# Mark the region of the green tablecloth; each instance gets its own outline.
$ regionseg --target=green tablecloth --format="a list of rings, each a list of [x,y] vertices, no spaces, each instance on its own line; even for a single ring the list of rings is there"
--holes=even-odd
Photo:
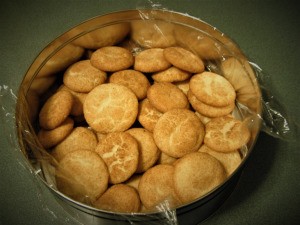
[[[181,1],[171,1],[160,1],[163,8],[182,12],[202,19],[211,24],[231,37],[236,41],[252,61],[256,62],[270,77],[275,97],[284,105],[295,122],[299,124],[299,114],[300,52],[299,6],[292,1],[241,1],[231,0],[221,1],[213,0],[193,1],[189,0]],[[255,225],[300,224],[300,155],[299,140],[283,141],[261,133],[253,153],[250,157],[240,180],[234,192],[218,211],[202,224],[209,225],[220,224],[224,225],[243,224]],[[14,1],[3,0],[0,4],[0,23],[1,37],[0,53],[1,63],[0,84],[1,88],[9,87],[16,93],[17,88],[28,67],[42,48],[60,34],[81,22],[92,17],[114,11],[136,8],[148,4],[152,1],[127,1],[115,0],[111,1],[95,0],[80,1],[76,0],[47,0]],[[10,121],[10,114],[1,118],[0,141],[0,224],[7,225],[31,225],[74,224],[64,212],[49,192],[38,185],[32,175],[24,166],[21,158],[10,142],[9,131],[4,129],[2,125]]]

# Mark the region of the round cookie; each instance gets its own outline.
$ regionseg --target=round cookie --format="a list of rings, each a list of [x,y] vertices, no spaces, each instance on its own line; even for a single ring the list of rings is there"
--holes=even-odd
[[[178,159],[173,157],[172,157],[163,152],[161,152],[160,156],[157,162],[157,164],[172,164]]]
[[[139,112],[137,118],[140,123],[143,127],[151,132],[153,132],[155,124],[156,124],[158,120],[163,114],[164,113],[159,112],[156,108],[152,106],[147,98],[140,102],[139,103]]]
[[[236,95],[235,91],[233,87],[228,80],[220,75],[210,72],[202,72],[204,73],[194,75],[190,80],[190,89],[197,99],[205,104],[217,107],[222,107],[227,106],[231,104],[235,101]]]
[[[220,161],[224,167],[228,177],[229,176],[236,170],[236,169],[240,164],[242,160],[242,159],[239,152],[238,151],[228,152],[229,153],[218,152],[211,149],[205,145],[202,145],[198,151],[201,152],[207,153],[214,157]]]
[[[106,72],[100,70],[91,65],[91,64],[90,60],[83,60],[75,63],[70,66],[65,72],[63,76],[63,82],[67,87],[76,92],[89,92],[95,87],[105,82],[107,76]]]
[[[220,162],[216,159],[208,154],[199,152],[194,152],[188,154],[181,158],[177,160],[174,166],[174,177],[173,175],[174,183],[174,188],[177,195],[180,200],[184,203],[188,203],[195,200],[200,197],[206,194],[222,183],[226,177],[226,173],[224,168]]]
[[[234,151],[240,148],[248,142],[250,138],[250,132],[247,126],[246,121],[241,121],[229,116],[224,116],[222,117],[214,118],[209,122],[205,125],[206,134],[205,132],[204,142],[208,147],[216,151],[225,152],[229,152]]]
[[[197,56],[191,52],[181,47],[169,47],[164,49],[163,53],[166,60],[178,68],[191,73],[200,73],[204,71],[204,64],[202,60]]]
[[[93,201],[93,206],[100,209],[112,212],[131,213],[137,212],[140,210],[141,202],[140,204],[140,199],[138,193],[136,189],[125,184],[116,184],[108,188],[104,194],[94,202]]]
[[[135,121],[137,116],[138,110],[138,100],[135,94],[128,88],[120,84],[108,83],[99,85],[95,88],[88,94],[84,103],[84,115],[87,122],[95,131],[102,133],[107,133],[111,132],[124,131],[128,129]]]
[[[144,172],[155,164],[159,156],[160,151],[158,149],[154,141],[152,133],[143,128],[132,128],[126,131],[128,133],[136,139],[138,144],[139,150],[139,159],[138,166],[136,172],[136,173],[140,173]]]
[[[106,46],[108,47],[103,47],[95,51],[92,55],[90,60],[92,65],[100,70],[108,72],[116,72],[116,71],[128,69],[130,67],[134,64],[134,60],[133,56],[130,51],[124,48],[116,46]]]
[[[195,113],[187,109],[173,109],[163,114],[158,121],[155,126],[153,133],[154,140],[157,145],[159,149],[168,155],[177,158],[182,157],[188,153],[193,152],[198,150],[203,140],[204,134],[204,126],[201,122],[199,118],[195,114]]]
[[[170,208],[174,208],[176,206],[180,203],[175,193],[174,188],[173,176],[174,172],[174,167],[170,165],[156,165],[145,172],[142,176],[139,183],[138,188],[140,198],[144,206],[148,209],[154,209],[160,204],[164,201],[168,201]]]
[[[105,136],[99,143],[95,151],[100,155],[107,165],[110,176],[109,181],[110,183],[115,184],[123,182],[130,178],[136,171],[137,169],[139,157],[138,143],[129,133],[123,132],[113,132],[115,133],[110,133]]]
[[[143,51],[141,51],[137,56],[136,54],[134,65],[134,69],[141,72],[151,73],[161,71],[166,69],[170,67],[171,65],[165,58],[163,54],[164,49],[160,48],[154,48],[150,49],[147,49]]]
[[[189,103],[187,98],[185,94],[175,85],[171,83],[159,82],[152,85],[151,85],[147,92],[147,97],[151,105],[161,112],[166,112],[172,109],[179,108],[187,108],[189,107]]]
[[[176,67],[173,66],[169,68],[163,71],[162,71],[152,74],[152,79],[157,82],[177,82],[187,80],[191,75],[192,74],[188,72],[180,69]]]
[[[98,154],[92,151],[81,150],[77,150],[70,153],[65,156],[59,163],[56,169],[55,176],[58,190],[72,198],[78,201],[85,203],[89,203],[94,201],[102,195],[106,191],[108,184],[108,180],[109,176],[107,168],[104,162]]]
[[[54,158],[58,161],[62,160],[62,158],[70,152],[78,150],[85,150],[94,151],[97,145],[97,139],[95,133],[91,130],[85,127],[77,127],[73,129],[73,130],[64,140],[54,147],[51,153]]]
[[[70,114],[73,103],[73,97],[71,93],[67,91],[58,91],[49,98],[47,100],[43,106],[39,114],[39,123],[42,128],[49,130],[53,129],[59,126],[69,115]]]
[[[207,117],[217,117],[224,116],[230,114],[233,110],[235,106],[235,102],[233,102],[227,106],[220,107],[216,107],[208,105],[204,103],[197,99],[195,95],[193,94],[191,90],[189,90],[188,93],[188,99],[193,108],[198,112]]]
[[[74,125],[74,121],[71,118],[67,117],[67,119],[60,125],[52,130],[48,130],[42,129],[39,131],[37,136],[42,146],[47,149],[52,147],[56,145],[60,142],[71,133],[72,130]]]
[[[147,95],[147,91],[150,86],[150,83],[145,75],[138,71],[132,70],[123,70],[113,73],[109,78],[109,82],[111,83],[115,83],[123,85],[127,87],[133,91],[136,95],[139,100],[140,100],[144,99]]]
[[[83,114],[83,104],[87,95],[87,93],[76,92],[72,90],[66,86],[65,85],[61,85],[59,89],[58,88],[59,92],[61,90],[69,91],[72,95],[73,97],[73,102],[71,110],[70,115],[77,117],[78,116],[82,116]]]

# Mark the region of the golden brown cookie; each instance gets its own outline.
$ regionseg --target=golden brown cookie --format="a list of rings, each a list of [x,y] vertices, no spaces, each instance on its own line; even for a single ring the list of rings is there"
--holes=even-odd
[[[134,69],[138,71],[143,72],[149,73],[161,71],[166,69],[170,67],[171,65],[165,58],[163,54],[164,49],[160,48],[154,48],[150,49],[147,49],[141,52],[137,55],[136,54],[134,65]]]
[[[70,153],[65,156],[59,163],[56,169],[55,176],[58,190],[72,198],[78,201],[85,203],[89,203],[94,201],[102,195],[106,191],[108,184],[108,180],[109,176],[107,168],[104,162],[98,154],[92,151],[81,150],[77,150]]]
[[[187,80],[191,75],[192,74],[188,72],[180,69],[176,67],[173,66],[169,68],[163,71],[162,71],[152,74],[152,79],[157,82],[177,82]]]
[[[155,164],[159,156],[160,152],[157,147],[154,141],[152,133],[143,128],[132,128],[126,131],[128,133],[136,139],[138,144],[139,150],[139,159],[138,166],[136,172],[136,173],[140,173],[144,172]]]
[[[162,82],[158,82],[151,85],[147,92],[147,97],[151,105],[161,112],[166,112],[172,109],[181,108],[187,108],[189,107],[189,103],[187,98],[185,94],[175,85],[171,83]]]
[[[217,117],[224,116],[230,114],[233,110],[235,106],[235,102],[233,102],[227,106],[219,107],[211,106],[204,103],[197,99],[195,95],[193,94],[191,90],[189,90],[188,93],[188,99],[193,108],[198,112],[203,115],[207,117]]]
[[[198,151],[201,152],[207,153],[219,160],[221,162],[225,169],[228,177],[229,176],[236,170],[236,169],[240,164],[242,160],[240,154],[238,150],[231,152],[226,153],[220,152],[215,151],[205,145],[202,145]]]
[[[205,132],[204,142],[207,146],[216,151],[224,152],[228,152],[235,151],[240,148],[248,142],[250,137],[250,132],[247,126],[247,121],[241,121],[231,117],[227,116],[222,117],[214,118],[209,122],[205,126],[206,134]]]
[[[154,140],[157,145],[159,149],[168,155],[177,158],[182,157],[188,153],[193,152],[198,150],[203,140],[204,134],[204,126],[201,122],[199,118],[195,114],[195,113],[187,109],[173,109],[163,114],[158,121],[155,126],[153,133]]]
[[[200,120],[204,125],[208,123],[211,119],[210,117],[205,116],[200,113],[196,111],[195,113],[199,118]]]
[[[102,133],[107,133],[111,132],[124,131],[128,129],[135,121],[137,116],[138,110],[138,100],[135,94],[128,88],[122,85],[118,84],[111,83],[107,83],[98,86],[95,88],[88,94],[84,103],[84,115],[88,124],[96,131]]]
[[[93,53],[90,60],[92,65],[100,70],[108,72],[116,72],[116,71],[128,69],[130,67],[134,64],[134,60],[133,56],[130,51],[124,48],[116,46],[106,46],[108,47],[103,47],[99,49],[94,52]]]
[[[141,204],[140,201],[139,195],[136,189],[125,184],[116,184],[108,188],[104,194],[94,202],[93,201],[93,206],[100,209],[112,212],[130,213],[139,212]]]
[[[189,81],[191,80],[187,79],[189,80],[186,80],[178,82],[174,82],[173,84],[177,86],[181,91],[182,89],[182,91],[186,96],[189,90]]]
[[[226,173],[224,168],[220,162],[212,156],[208,154],[199,152],[194,152],[188,154],[181,158],[177,160],[174,166],[174,177],[173,175],[174,183],[174,188],[177,195],[182,202],[183,203],[187,203],[192,201],[206,194],[222,183],[226,177]]]
[[[125,183],[125,184],[130,186],[136,189],[137,190],[138,190],[138,186],[141,178],[142,176],[142,174],[135,174],[129,178]]]
[[[174,167],[171,165],[156,165],[145,172],[142,176],[139,183],[138,189],[141,200],[144,206],[148,209],[153,209],[157,206],[165,201],[169,202],[170,208],[174,208],[180,203],[175,193],[174,188],[173,176],[174,172]]]
[[[74,125],[74,121],[71,118],[67,117],[67,119],[60,125],[52,130],[48,130],[42,129],[39,131],[37,136],[42,146],[47,149],[52,147],[56,145],[64,139],[70,134],[72,130]]]
[[[228,80],[222,76],[211,72],[204,72],[199,74],[194,75],[190,80],[190,89],[197,99],[205,104],[217,107],[222,107],[227,106],[231,104],[235,101],[236,95],[235,91],[233,87]]]
[[[147,91],[150,86],[150,83],[145,75],[138,71],[132,70],[123,70],[113,73],[109,78],[109,82],[111,83],[115,83],[123,85],[127,87],[133,91],[136,95],[139,100],[140,100],[144,99],[147,95]]]
[[[138,144],[135,138],[132,137],[129,133],[123,132],[113,132],[115,133],[110,133],[105,136],[99,143],[96,149],[96,151],[102,158],[105,162],[108,168],[110,176],[109,181],[110,183],[115,184],[123,182],[130,178],[136,171],[138,165],[139,155]]]
[[[84,127],[77,127],[73,129],[73,130],[64,140],[54,147],[52,153],[51,153],[57,161],[61,161],[63,157],[70,152],[78,150],[85,150],[94,151],[97,145],[97,139],[95,134],[91,129]]]
[[[66,86],[65,85],[61,85],[58,90],[59,91],[63,90],[68,91],[72,94],[73,98],[73,102],[70,114],[71,115],[76,117],[84,115],[83,114],[83,105],[87,95],[87,93],[76,92],[72,90]]]
[[[73,103],[73,97],[70,92],[66,91],[59,91],[53,95],[49,98],[47,100],[43,106],[39,114],[39,122],[40,126],[44,129],[53,129],[59,126],[69,115],[70,114]]]
[[[163,52],[165,59],[169,62],[174,66],[185,71],[187,71],[191,73],[200,73],[204,71],[204,64],[202,60],[197,56],[191,52],[181,47],[167,47],[169,48],[165,48]]]
[[[75,63],[70,66],[65,72],[63,76],[63,82],[67,87],[76,92],[89,92],[95,87],[105,82],[107,76],[106,72],[100,70],[91,65],[91,64],[90,60],[83,60]]]
[[[156,108],[152,106],[147,98],[140,102],[139,103],[139,110],[137,118],[140,123],[143,127],[151,132],[153,132],[154,127],[158,120],[163,114],[164,113],[159,112]]]

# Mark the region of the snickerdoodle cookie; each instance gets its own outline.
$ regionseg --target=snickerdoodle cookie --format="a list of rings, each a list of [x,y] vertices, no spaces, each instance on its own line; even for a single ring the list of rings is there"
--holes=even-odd
[[[194,152],[188,154],[181,158],[177,160],[174,166],[174,188],[177,195],[182,202],[183,203],[187,203],[192,201],[206,194],[222,183],[226,179],[226,174],[225,170],[223,166],[217,159],[210,155],[205,153],[198,152]]]
[[[135,121],[137,116],[138,110],[138,100],[135,94],[128,88],[119,84],[109,83],[99,85],[95,88],[88,94],[84,103],[84,115],[87,122],[95,131],[102,133],[107,133],[111,132],[124,131],[131,127],[131,126]]]
[[[153,132],[153,136],[156,143],[159,149],[168,155],[177,158],[182,157],[188,153],[193,152],[198,150],[203,140],[205,132],[204,131],[204,126],[201,122],[199,118],[195,114],[195,113],[187,109],[174,109],[170,110],[162,115],[156,124]]]
[[[107,165],[110,176],[109,181],[111,184],[115,184],[123,182],[130,178],[136,171],[138,166],[139,156],[138,144],[135,138],[128,133],[124,132],[113,132],[115,133],[110,133],[105,136],[99,143],[95,151],[100,155]]]

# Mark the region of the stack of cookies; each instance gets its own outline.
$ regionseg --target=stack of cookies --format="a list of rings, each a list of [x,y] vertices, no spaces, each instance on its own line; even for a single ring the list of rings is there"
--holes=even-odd
[[[55,158],[55,175],[57,188],[66,195],[76,200],[103,210],[118,212],[139,212],[155,211],[157,206],[165,202],[172,208],[189,203],[205,195],[220,185],[238,167],[242,160],[238,149],[247,144],[250,135],[246,122],[235,119],[232,115],[235,105],[236,94],[232,84],[222,76],[205,70],[205,63],[196,55],[190,51],[178,46],[159,48],[141,48],[138,52],[130,50],[128,43],[122,43],[117,46],[105,46],[92,51],[90,56],[70,65],[64,72],[62,81],[54,93],[45,101],[39,113],[39,127],[38,138],[41,144]]]

